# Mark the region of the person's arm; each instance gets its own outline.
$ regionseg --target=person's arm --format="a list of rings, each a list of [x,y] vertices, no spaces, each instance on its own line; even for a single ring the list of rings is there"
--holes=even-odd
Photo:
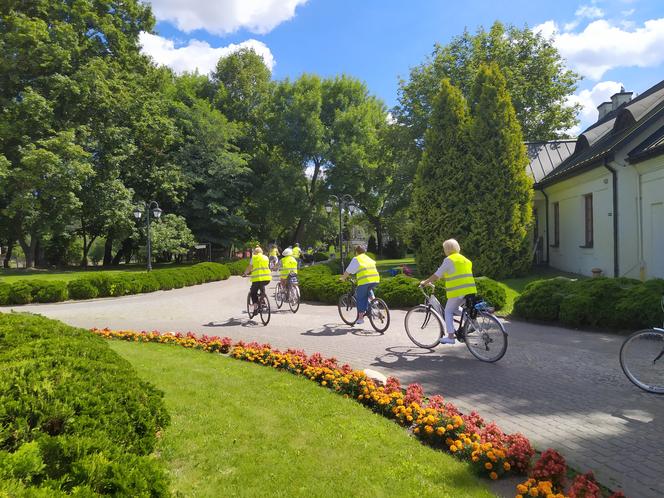
[[[250,263],[245,270],[242,276],[245,277],[253,270],[252,264]]]
[[[356,273],[357,273],[359,267],[359,263],[356,258],[353,258],[344,272],[340,277],[340,281],[344,281],[352,275]]]
[[[446,273],[452,273],[454,270],[454,264],[449,258],[445,258],[439,268],[428,278],[420,282],[420,286],[424,286],[432,284],[441,278]]]

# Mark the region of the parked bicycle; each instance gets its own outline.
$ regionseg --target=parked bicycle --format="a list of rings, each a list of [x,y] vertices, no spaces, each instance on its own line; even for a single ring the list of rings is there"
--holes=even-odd
[[[247,298],[247,313],[250,319],[253,319],[256,315],[260,315],[261,321],[265,327],[269,323],[271,316],[271,312],[270,303],[267,295],[263,287],[259,291],[259,295],[258,304],[254,310],[252,311],[251,293],[248,293]]]
[[[300,303],[300,294],[297,276],[296,272],[290,272],[285,286],[280,279],[275,288],[275,300],[278,310],[283,306],[284,302],[288,302],[290,310],[294,313],[298,311]]]
[[[465,297],[459,316],[455,316],[455,338],[460,342],[465,343],[471,354],[480,361],[489,362],[495,362],[501,359],[507,350],[508,336],[501,322],[497,319],[489,305],[473,294]],[[431,349],[438,345],[445,335],[443,307],[433,293],[434,285],[429,284],[430,293],[420,286],[424,298],[424,302],[408,311],[405,318],[405,328],[408,336],[415,345],[424,348]]]
[[[664,394],[664,324],[662,328],[655,327],[648,329],[640,330],[632,334],[625,339],[620,350],[620,364],[624,373],[633,384],[645,391],[658,394]],[[660,304],[664,312],[664,295]]]
[[[369,294],[369,300],[366,315],[369,320],[371,325],[377,332],[384,333],[390,325],[390,315],[388,306],[382,299],[376,298],[372,289]],[[349,278],[351,285],[351,289],[340,297],[338,301],[338,308],[339,314],[344,323],[353,326],[358,318],[358,314],[355,293],[357,285],[355,278]]]

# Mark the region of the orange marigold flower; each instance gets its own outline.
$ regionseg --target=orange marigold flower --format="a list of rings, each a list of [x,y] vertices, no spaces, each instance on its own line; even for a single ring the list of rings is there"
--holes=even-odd
[[[493,467],[492,463],[488,462],[486,462],[484,466],[487,470],[491,470]]]
[[[491,472],[489,475],[492,480],[496,480],[498,477],[497,473],[495,472]]]

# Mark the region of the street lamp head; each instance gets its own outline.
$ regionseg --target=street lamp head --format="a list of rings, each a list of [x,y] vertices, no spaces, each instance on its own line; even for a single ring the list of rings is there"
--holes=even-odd
[[[142,211],[138,207],[134,209],[133,213],[134,217],[139,221],[142,216]]]
[[[351,216],[352,216],[356,208],[356,206],[352,200],[348,205],[348,210]]]
[[[152,212],[155,219],[159,219],[162,213],[162,211],[159,207],[155,207]]]
[[[325,206],[325,209],[328,215],[329,214],[332,212],[333,208],[332,204],[328,201]]]

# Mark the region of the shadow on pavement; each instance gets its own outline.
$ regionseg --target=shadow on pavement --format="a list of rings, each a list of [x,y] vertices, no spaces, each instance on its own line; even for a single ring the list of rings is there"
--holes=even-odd
[[[320,327],[311,329],[301,333],[301,335],[314,336],[314,337],[321,336],[339,336],[348,334],[352,334],[358,336],[379,336],[383,335],[373,330],[366,330],[339,324],[326,324]]]
[[[223,322],[214,322],[212,321],[202,325],[202,326],[207,327],[233,327],[237,326],[248,327],[253,327],[262,326],[262,323],[256,321],[252,319],[246,319],[230,318]]]

